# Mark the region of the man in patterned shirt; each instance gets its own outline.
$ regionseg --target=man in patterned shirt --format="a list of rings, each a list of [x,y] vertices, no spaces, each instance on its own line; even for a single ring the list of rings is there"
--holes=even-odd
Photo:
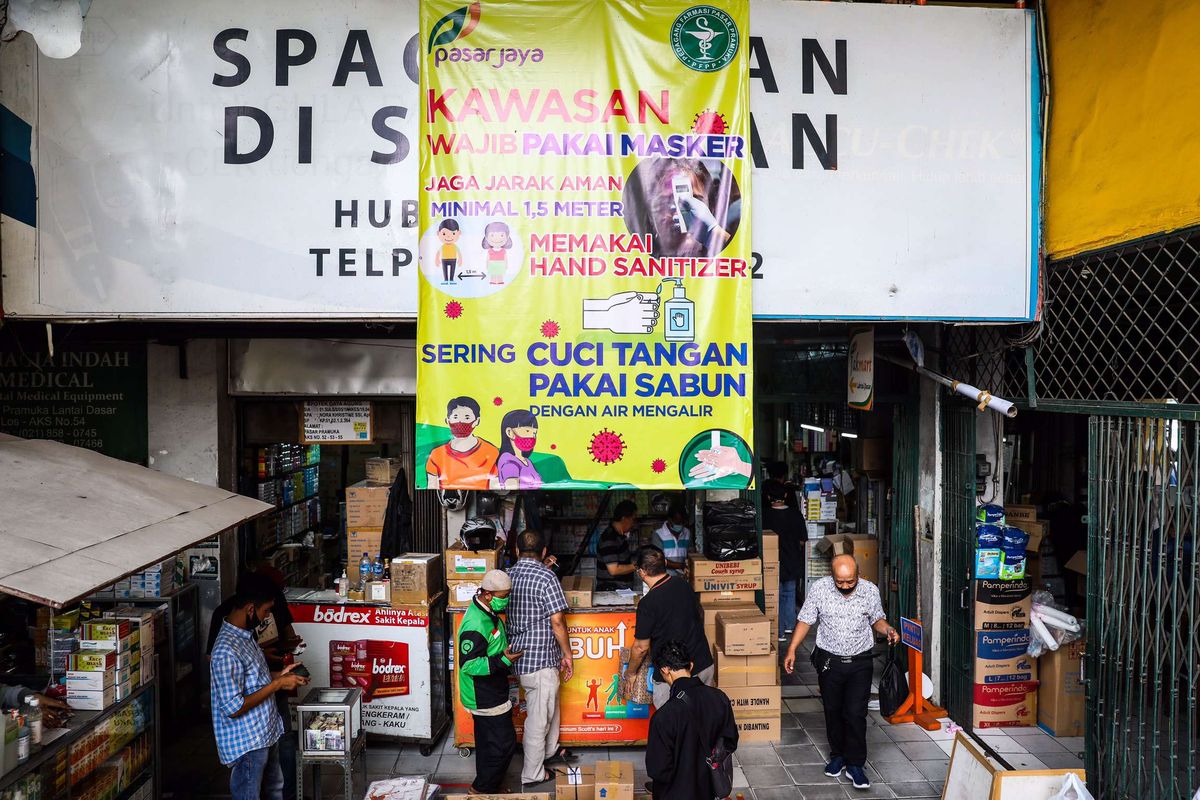
[[[560,715],[558,702],[560,681],[569,680],[574,670],[564,614],[568,607],[559,578],[545,565],[547,550],[543,536],[538,531],[526,530],[517,537],[519,560],[508,570],[513,583],[507,621],[511,647],[525,654],[513,666],[525,694],[527,715],[523,733],[524,759],[522,773],[522,785],[537,784],[554,779],[544,764],[570,760],[572,753],[559,745]]]
[[[261,586],[249,586],[235,596],[232,611],[223,621],[212,650],[210,672],[212,717],[218,753],[222,764],[231,767],[230,787],[233,800],[282,800],[283,780],[277,743],[284,732],[283,722],[274,700],[276,692],[293,690],[307,683],[305,678],[291,673],[293,664],[274,674],[270,671],[263,652],[254,638],[254,631],[271,610],[276,598],[269,589]]]
[[[810,588],[799,614],[784,663],[785,672],[792,674],[797,651],[812,626],[818,624],[816,644],[811,660],[817,671],[830,749],[830,760],[825,769],[826,776],[839,777],[844,770],[856,789],[870,789],[870,782],[863,769],[866,761],[866,717],[873,667],[874,631],[886,636],[894,646],[900,635],[887,623],[877,585],[859,578],[856,561],[849,555],[837,555],[832,562],[832,576],[820,579]]]

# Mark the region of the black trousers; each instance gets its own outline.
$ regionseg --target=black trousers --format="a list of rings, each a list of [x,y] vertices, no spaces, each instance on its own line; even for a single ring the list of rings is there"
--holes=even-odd
[[[457,259],[443,259],[443,263],[442,261],[444,281],[451,281],[455,279],[455,274],[457,263]]]
[[[485,793],[499,793],[502,789],[502,784],[516,749],[517,743],[512,716],[509,711],[498,716],[473,716],[476,753],[476,777],[472,787],[475,791]]]
[[[871,658],[847,659],[820,651],[813,660],[817,669],[831,754],[831,760],[841,755],[849,766],[864,766],[867,753],[866,740],[867,712],[873,667]]]

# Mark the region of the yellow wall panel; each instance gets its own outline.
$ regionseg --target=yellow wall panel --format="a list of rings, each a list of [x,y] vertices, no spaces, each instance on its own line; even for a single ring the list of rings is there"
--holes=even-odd
[[[1051,114],[1047,156],[1046,239],[1050,257],[1062,257],[1200,223],[1200,2],[1177,0],[1048,0],[1047,18],[1050,65]]]

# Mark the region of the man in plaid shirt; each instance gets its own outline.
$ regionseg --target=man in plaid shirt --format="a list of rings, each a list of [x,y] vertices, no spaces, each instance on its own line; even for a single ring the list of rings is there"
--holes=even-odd
[[[546,566],[547,552],[545,540],[539,532],[528,530],[518,536],[519,561],[508,571],[513,582],[506,624],[511,648],[524,654],[513,666],[525,694],[527,715],[523,735],[524,762],[522,772],[522,785],[537,784],[554,779],[545,764],[570,760],[574,754],[559,745],[560,718],[558,701],[560,682],[569,680],[573,672],[573,663],[565,621],[565,613],[568,607],[559,578]]]
[[[277,744],[284,731],[283,721],[273,698],[276,692],[293,690],[307,683],[305,678],[291,673],[294,664],[277,673],[271,672],[253,633],[275,602],[274,594],[263,587],[253,586],[235,595],[232,612],[223,621],[212,650],[210,669],[211,706],[216,743],[221,763],[232,768],[230,782],[233,800],[282,800],[283,782]]]

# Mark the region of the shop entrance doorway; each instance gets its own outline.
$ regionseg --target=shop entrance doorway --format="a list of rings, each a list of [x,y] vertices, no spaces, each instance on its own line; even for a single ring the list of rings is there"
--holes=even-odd
[[[974,657],[970,594],[975,547],[975,519],[976,497],[975,469],[976,455],[976,410],[972,405],[950,399],[942,402],[941,451],[943,469],[941,530],[942,546],[942,642],[941,699],[951,718],[968,730],[972,728]]]

